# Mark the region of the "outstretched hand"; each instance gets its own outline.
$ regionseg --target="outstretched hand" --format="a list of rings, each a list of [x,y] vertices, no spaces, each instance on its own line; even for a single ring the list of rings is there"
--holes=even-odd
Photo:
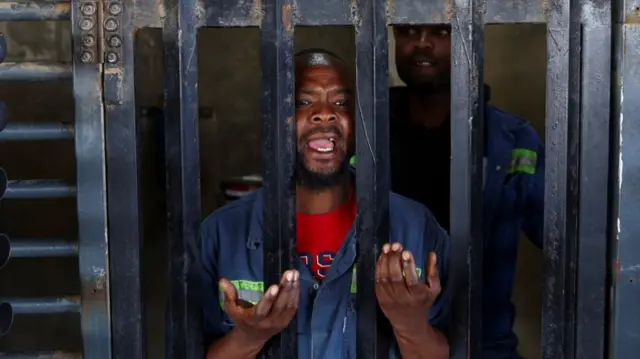
[[[422,282],[419,277],[414,258],[411,252],[404,250],[400,243],[395,243],[384,245],[376,267],[375,279],[376,283],[375,287],[377,299],[382,310],[393,326],[394,330],[404,332],[413,331],[423,327],[427,324],[427,314],[441,290],[439,274],[437,268],[437,258],[434,252],[429,253],[425,271],[426,281]]]
[[[234,285],[226,279],[220,279],[220,288],[224,293],[224,309],[234,322],[236,326],[236,331],[249,341],[261,341],[265,342],[288,326],[290,322],[297,312],[299,295],[299,272],[295,270],[289,270],[283,274],[280,284],[270,286],[265,292],[259,302],[255,305],[238,298],[238,294]]]

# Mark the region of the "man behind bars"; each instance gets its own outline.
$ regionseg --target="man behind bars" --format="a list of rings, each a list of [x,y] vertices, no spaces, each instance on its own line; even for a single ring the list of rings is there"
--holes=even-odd
[[[298,321],[298,359],[356,359],[356,353],[356,260],[354,174],[347,161],[353,152],[353,80],[344,62],[332,53],[313,49],[295,54],[296,100],[297,164],[296,168],[297,244],[300,260],[299,270],[292,268],[283,274],[280,284],[264,288],[262,232],[263,192],[257,191],[216,211],[203,221],[201,228],[202,258],[204,266],[204,333],[209,359],[259,358],[266,342],[288,325],[296,313]],[[440,331],[447,323],[447,275],[449,248],[447,235],[427,209],[418,203],[390,192],[390,243],[383,247],[375,272],[377,299],[393,330],[390,358],[448,359],[449,354],[448,342]]]
[[[484,232],[483,359],[510,359],[521,358],[517,353],[517,339],[512,330],[515,313],[511,300],[519,237],[521,230],[538,246],[542,246],[544,179],[544,147],[535,130],[525,121],[487,104],[485,108],[484,191]],[[451,26],[395,26],[394,31],[396,43],[395,53],[398,74],[407,86],[392,88],[390,95],[391,106],[390,141],[392,190],[426,205],[432,212],[440,224],[449,230],[450,162],[451,157],[450,126],[451,90]],[[485,101],[490,91],[485,87]]]

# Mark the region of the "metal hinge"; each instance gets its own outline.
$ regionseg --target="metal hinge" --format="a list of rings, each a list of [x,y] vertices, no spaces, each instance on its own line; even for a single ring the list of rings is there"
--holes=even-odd
[[[117,1],[111,0],[87,1],[81,0],[74,3],[77,5],[77,15],[74,20],[77,28],[77,34],[80,34],[75,45],[76,49],[75,53],[81,63],[102,63],[117,64],[122,61],[122,24],[123,12],[125,11],[123,1]]]

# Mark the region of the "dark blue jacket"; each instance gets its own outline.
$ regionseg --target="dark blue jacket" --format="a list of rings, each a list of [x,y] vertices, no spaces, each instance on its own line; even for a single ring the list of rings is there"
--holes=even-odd
[[[515,310],[511,298],[514,281],[519,238],[522,231],[537,247],[542,247],[543,235],[544,201],[544,171],[545,157],[544,146],[536,132],[528,122],[500,110],[489,105],[486,110],[487,152],[485,169],[484,202],[484,275],[483,320],[485,359],[508,359],[521,358],[516,351],[518,341],[512,330],[515,316]]]
[[[218,288],[218,279],[225,277],[234,283],[242,299],[256,303],[262,295],[264,288],[263,280],[262,217],[262,189],[230,204],[216,211],[203,221],[201,228],[201,250],[204,269],[204,338],[207,346],[230,331],[234,325],[221,304],[223,298]],[[300,297],[298,315],[299,359],[356,359],[356,328],[354,268],[356,261],[356,240],[353,226],[338,253],[323,283],[315,281],[310,271],[301,263]],[[389,212],[390,226],[389,233],[390,241],[397,241],[414,254],[418,267],[424,268],[428,252],[436,251],[443,290],[430,312],[424,315],[435,327],[444,328],[448,317],[448,295],[447,274],[449,263],[449,244],[447,234],[436,222],[428,210],[421,204],[395,194],[390,194]],[[394,343],[390,358],[401,358]],[[424,270],[420,270],[420,276],[424,280]]]

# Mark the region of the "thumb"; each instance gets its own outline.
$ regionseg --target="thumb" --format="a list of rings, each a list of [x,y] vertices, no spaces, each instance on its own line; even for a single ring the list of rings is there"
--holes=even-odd
[[[237,290],[233,284],[225,278],[221,278],[219,282],[220,289],[224,294],[224,305],[227,312],[231,309],[235,308],[237,304],[238,296]]]

